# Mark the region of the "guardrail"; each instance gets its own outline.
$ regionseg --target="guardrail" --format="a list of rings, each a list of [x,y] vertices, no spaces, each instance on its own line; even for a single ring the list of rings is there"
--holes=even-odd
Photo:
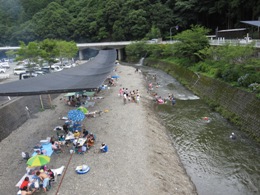
[[[228,44],[233,45],[246,45],[253,44],[255,48],[260,48],[260,40],[256,39],[252,40],[253,41],[248,41],[248,42],[243,39],[217,39],[213,40],[209,40],[210,45],[216,45],[216,46]]]
[[[121,41],[117,42],[109,42],[89,43],[78,43],[77,46],[79,49],[90,48],[106,48],[108,47],[115,48],[119,49],[125,47],[125,46],[136,42],[134,41]],[[209,41],[210,45],[216,45],[216,46],[228,44],[237,45],[246,45],[252,43],[254,43],[254,47],[259,48],[260,48],[260,41],[259,39],[255,39],[251,40],[248,42],[247,43],[245,39],[210,39]],[[168,40],[164,41],[156,40],[149,40],[145,42],[149,44],[173,44],[179,41],[176,40]],[[0,50],[15,50],[21,48],[19,47],[10,47],[6,46],[8,47],[0,47]]]

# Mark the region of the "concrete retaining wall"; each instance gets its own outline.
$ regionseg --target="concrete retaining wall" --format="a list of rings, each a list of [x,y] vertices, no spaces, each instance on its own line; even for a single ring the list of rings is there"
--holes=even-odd
[[[146,65],[158,68],[163,70],[177,79],[189,87],[193,92],[197,94],[203,99],[209,100],[216,107],[221,107],[222,111],[228,111],[231,119],[240,125],[241,129],[249,133],[253,137],[260,141],[260,100],[256,98],[254,94],[241,90],[231,86],[224,82],[201,75],[197,75],[197,74],[180,66],[171,63],[154,60],[145,59],[145,65]]]
[[[40,111],[41,111],[41,105],[39,95],[35,96],[30,96],[20,97],[13,100],[8,103],[3,105],[0,109],[0,141],[9,136],[11,132],[18,128],[20,126],[36,113]],[[55,95],[51,95],[52,99],[58,96],[57,94]],[[26,105],[27,107],[29,110],[26,109]],[[45,101],[47,100],[42,100]]]

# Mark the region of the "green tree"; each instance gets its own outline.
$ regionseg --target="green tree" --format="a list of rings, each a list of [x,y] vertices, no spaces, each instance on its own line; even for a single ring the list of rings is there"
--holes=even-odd
[[[137,10],[131,10],[126,17],[124,22],[127,24],[125,27],[127,38],[127,39],[131,40],[131,39],[135,40],[139,40],[144,37],[149,30],[149,26],[147,20],[146,21],[147,14],[145,10],[141,9]]]
[[[143,41],[138,41],[140,42],[136,42],[132,44],[126,46],[126,52],[127,58],[131,61],[136,61],[142,58],[142,57],[146,57],[147,55],[147,44]]]
[[[72,18],[66,9],[63,8],[60,4],[53,2],[52,2],[44,9],[34,15],[31,21],[35,35],[40,39],[47,39],[45,38],[54,39],[61,39],[66,40],[70,39],[71,32],[70,23],[72,19]]]
[[[27,62],[27,68],[29,69],[30,73],[32,72],[34,67],[37,66],[38,61],[41,51],[38,42],[30,42],[27,46],[24,42],[20,42],[20,49],[15,53],[17,54],[16,61],[26,60]]]
[[[17,57],[16,56],[16,51],[12,50],[9,50],[5,52],[6,56],[10,59]]]
[[[59,57],[59,51],[57,47],[57,41],[52,39],[46,39],[41,42],[40,43],[40,47],[41,51],[40,56],[47,62],[51,69],[51,67],[52,63],[56,60],[53,60],[57,57]]]
[[[48,4],[52,2],[54,0],[24,0],[20,0],[20,3],[23,9],[22,16],[21,16],[23,21],[27,21],[31,19],[35,14],[48,6]]]
[[[161,34],[159,28],[155,27],[155,25],[153,25],[150,31],[146,34],[146,38],[149,40],[150,39],[156,38],[160,38],[161,36]]]
[[[70,59],[76,56],[77,52],[78,52],[78,48],[75,42],[71,41],[72,42],[62,41],[57,41],[56,44],[58,55],[60,59],[62,64],[63,64],[63,58],[69,58],[67,59],[71,58]]]
[[[174,37],[178,42],[174,44],[174,49],[173,51],[176,57],[184,58],[188,58],[191,62],[196,62],[200,60],[199,56],[198,55],[200,50],[204,49],[209,46],[209,42],[207,36],[206,38],[206,34],[210,31],[209,30],[204,28],[205,27],[197,26],[192,26],[192,28],[188,30],[182,32],[174,36]]]

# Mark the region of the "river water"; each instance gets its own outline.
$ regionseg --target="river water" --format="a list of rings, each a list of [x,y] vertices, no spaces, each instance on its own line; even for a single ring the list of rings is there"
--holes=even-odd
[[[235,126],[231,124],[219,114],[213,111],[197,96],[185,88],[172,77],[161,71],[147,67],[142,66],[138,66],[142,71],[146,77],[148,83],[153,82],[154,90],[159,95],[166,98],[169,93],[174,95],[177,101],[176,105],[172,106],[168,103],[167,105],[162,105],[154,104],[154,109],[162,120],[169,131],[174,145],[187,172],[197,189],[198,195],[249,195],[260,194],[260,146],[248,137]],[[231,139],[230,136],[232,132],[236,135],[236,139]],[[156,74],[156,81],[152,76]],[[206,116],[210,120],[204,120]]]

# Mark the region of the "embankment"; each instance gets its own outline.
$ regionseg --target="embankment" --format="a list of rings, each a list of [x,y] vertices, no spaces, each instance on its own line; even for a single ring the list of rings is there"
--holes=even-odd
[[[16,129],[26,122],[29,118],[34,117],[34,114],[42,110],[42,107],[39,94],[36,96],[30,96],[20,97],[14,98],[7,103],[1,106],[0,109],[0,119],[1,123],[0,128],[0,141],[7,137]],[[50,107],[49,98],[48,100],[46,97],[42,99],[43,103],[45,109]],[[51,100],[59,95],[54,94],[52,95],[51,96]]]
[[[183,67],[167,62],[156,60],[146,59],[144,63],[145,65],[161,69],[169,74],[173,76],[177,79],[188,88],[198,95],[210,104],[210,106],[220,113],[232,122],[238,125],[244,131],[259,142],[260,142],[260,100],[253,94],[239,89],[231,86],[224,82],[201,75],[195,73]]]

